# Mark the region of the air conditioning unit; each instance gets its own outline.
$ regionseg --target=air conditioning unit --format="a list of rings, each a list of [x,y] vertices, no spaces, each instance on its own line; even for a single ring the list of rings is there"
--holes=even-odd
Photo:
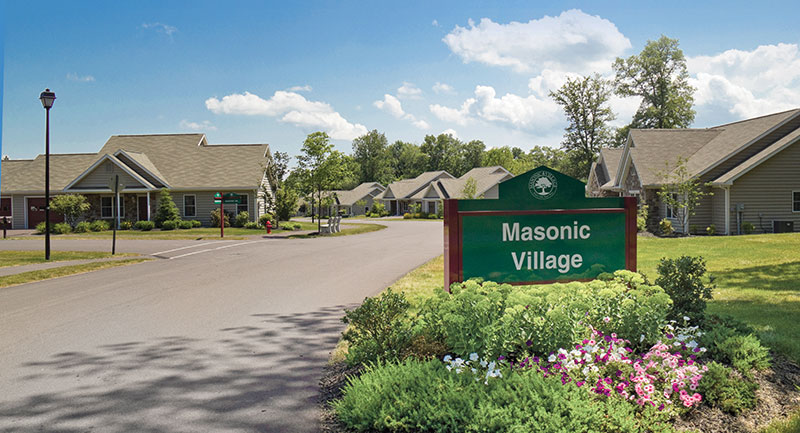
[[[794,231],[794,221],[783,221],[773,220],[773,233],[790,233]]]

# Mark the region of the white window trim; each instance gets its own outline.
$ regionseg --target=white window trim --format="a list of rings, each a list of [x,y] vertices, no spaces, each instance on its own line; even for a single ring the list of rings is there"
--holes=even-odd
[[[100,217],[101,219],[110,220],[114,218],[114,208],[116,205],[115,195],[107,196],[101,196]],[[103,198],[110,198],[112,203],[111,205],[112,211],[111,215],[106,217],[102,215],[103,206],[102,202]],[[120,218],[120,222],[126,219],[122,217],[125,215],[125,204],[124,197],[120,194],[119,206]]]
[[[196,218],[197,216],[197,199],[196,194],[184,194],[183,197],[183,214],[185,218],[191,217]],[[191,215],[187,214],[186,209],[186,197],[190,196],[194,198],[194,214]]]
[[[800,210],[795,211],[794,208],[795,199],[794,196],[796,194],[800,194],[800,190],[792,190],[791,197],[791,205],[790,203],[792,213],[800,213]]]
[[[246,197],[247,203],[246,202],[247,209],[241,211],[247,211],[249,214],[249,209],[250,202],[248,193],[244,193],[246,194],[239,194],[240,197]],[[241,204],[236,204],[235,208],[235,212],[236,216],[240,212],[239,207],[243,205]]]

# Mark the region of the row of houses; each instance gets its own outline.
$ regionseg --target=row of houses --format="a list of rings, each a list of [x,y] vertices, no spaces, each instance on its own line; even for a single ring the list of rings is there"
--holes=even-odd
[[[703,231],[713,225],[718,234],[740,234],[747,222],[758,232],[800,231],[800,108],[704,129],[653,129],[631,130],[624,148],[602,149],[596,163],[592,165],[586,188],[589,196],[634,196],[649,207],[648,227],[655,230],[659,221],[666,218],[680,231],[692,230]],[[658,192],[669,179],[675,179],[683,170],[686,177],[697,180],[708,195],[703,197],[685,228],[678,219],[678,212],[666,205],[659,199]],[[684,201],[686,197],[674,197]]]
[[[114,202],[110,182],[117,174],[122,185],[119,215],[128,221],[151,220],[157,209],[160,189],[168,188],[183,218],[198,220],[205,225],[210,225],[210,212],[219,206],[214,204],[213,195],[218,192],[235,193],[241,196],[241,204],[225,206],[225,212],[233,216],[246,210],[254,221],[262,211],[264,199],[263,192],[267,185],[264,170],[269,149],[268,144],[230,145],[209,145],[204,134],[164,134],[160,135],[116,135],[111,137],[97,153],[50,154],[50,195],[77,193],[86,196],[91,206],[88,217],[91,220],[101,219],[112,220]],[[3,160],[0,184],[0,217],[10,218],[11,228],[33,228],[45,219],[45,196],[43,176],[45,169],[45,155],[39,155],[34,160]],[[63,216],[51,212],[51,222],[63,222]]]
[[[425,172],[414,178],[396,181],[385,187],[379,183],[373,182],[364,183],[351,190],[340,190],[330,192],[334,199],[334,208],[341,213],[351,216],[363,215],[371,209],[374,203],[382,203],[391,215],[402,215],[410,211],[412,206],[418,205],[421,212],[434,214],[440,212],[441,200],[452,198],[462,198],[470,179],[475,183],[474,191],[468,191],[475,197],[498,198],[498,184],[514,176],[504,168],[499,166],[474,168],[463,175],[457,178],[445,171],[435,171]]]

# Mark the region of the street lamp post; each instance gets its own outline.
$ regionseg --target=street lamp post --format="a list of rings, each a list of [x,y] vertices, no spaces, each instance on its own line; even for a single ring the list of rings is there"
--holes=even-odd
[[[43,106],[46,110],[46,149],[45,172],[45,219],[46,223],[45,228],[45,259],[50,260],[50,198],[49,175],[49,113],[50,109],[53,105],[56,95],[48,89],[47,89],[39,95]]]

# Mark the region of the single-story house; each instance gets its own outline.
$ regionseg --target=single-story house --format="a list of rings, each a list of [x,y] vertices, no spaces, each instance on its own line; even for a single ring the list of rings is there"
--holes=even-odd
[[[778,113],[703,129],[635,129],[631,131],[623,149],[602,149],[596,163],[592,165],[587,184],[587,194],[596,196],[617,195],[638,197],[640,202],[649,206],[648,226],[653,229],[661,219],[668,218],[679,231],[682,226],[676,211],[664,205],[656,194],[670,178],[674,179],[682,165],[690,178],[697,179],[711,195],[704,196],[697,208],[695,215],[690,217],[687,228],[703,231],[712,224],[719,234],[740,234],[746,221],[755,227],[755,232],[800,231],[800,108]]]
[[[341,212],[348,216],[364,215],[371,209],[376,197],[382,193],[387,188],[376,182],[365,182],[350,190],[341,190],[331,191],[335,202],[334,206],[336,211]]]
[[[228,145],[209,145],[204,134],[162,134],[158,135],[116,135],[111,137],[98,153],[50,154],[50,195],[77,193],[86,196],[91,206],[87,220],[104,219],[111,220],[114,203],[110,182],[117,174],[123,187],[120,194],[119,214],[124,221],[152,220],[158,207],[159,192],[163,187],[168,189],[183,219],[195,219],[206,225],[210,225],[210,212],[219,206],[214,204],[213,195],[218,192],[239,194],[242,199],[241,204],[225,206],[225,212],[231,216],[246,210],[255,221],[264,209],[264,191],[268,189],[264,169],[269,149],[268,144]],[[0,216],[10,216],[13,228],[33,228],[44,219],[45,155],[39,155],[31,160],[3,160],[0,190]],[[51,213],[51,222],[63,222],[63,216]]]
[[[402,215],[409,212],[409,206],[414,203],[419,203],[426,204],[439,198],[428,200],[424,197],[416,197],[423,190],[428,191],[431,183],[441,179],[452,179],[455,177],[445,171],[430,171],[421,174],[415,178],[402,180],[393,182],[387,186],[386,190],[375,198],[382,201],[390,215]],[[427,210],[424,206],[421,211],[432,213],[429,206]]]
[[[473,179],[475,185],[474,198],[479,198],[494,199],[498,198],[498,185],[504,181],[512,178],[515,176],[504,168],[500,166],[492,166],[488,167],[478,167],[472,169],[457,179],[440,179],[432,185],[440,199],[457,198],[465,198],[464,193],[468,183],[469,179]]]

